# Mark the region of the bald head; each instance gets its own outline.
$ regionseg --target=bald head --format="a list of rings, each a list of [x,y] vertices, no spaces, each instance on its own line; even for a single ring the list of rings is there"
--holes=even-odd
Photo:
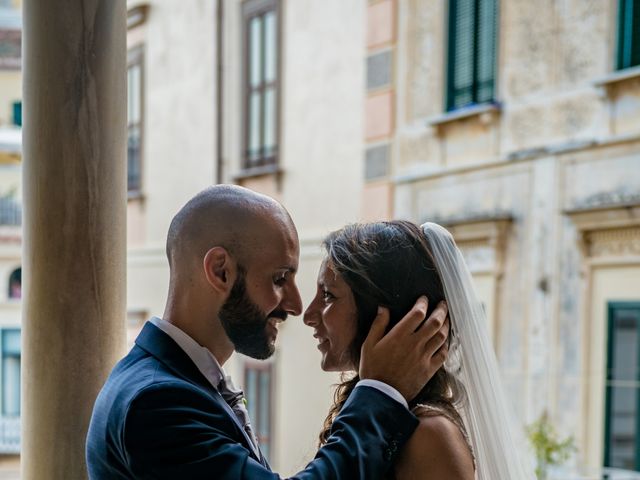
[[[203,190],[186,203],[172,220],[167,237],[167,255],[172,273],[183,267],[190,268],[194,262],[200,264],[207,251],[216,246],[224,247],[241,265],[250,262],[266,234],[275,230],[290,230],[295,232],[295,228],[287,211],[276,201],[269,197],[235,185],[216,185]]]

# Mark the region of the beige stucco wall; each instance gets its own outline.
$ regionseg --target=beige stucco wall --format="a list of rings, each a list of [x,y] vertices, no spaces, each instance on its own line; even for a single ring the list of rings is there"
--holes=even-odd
[[[169,222],[178,209],[195,193],[214,182],[215,166],[214,35],[214,2],[198,0],[189,3],[189,9],[179,2],[156,1],[149,2],[149,12],[146,24],[131,31],[128,47],[139,46],[144,47],[144,117],[142,198],[128,201],[128,234],[129,238],[127,291],[129,309],[146,311],[150,314],[162,314],[168,281],[168,265],[165,257],[164,246]],[[141,2],[129,2],[133,5]]]
[[[15,101],[22,101],[22,80],[21,71],[17,70],[0,70],[0,126],[4,126],[13,124],[13,113],[12,106]]]
[[[493,320],[494,340],[506,383],[521,423],[531,422],[546,408],[562,434],[575,436],[579,449],[574,462],[594,468],[602,465],[603,386],[602,347],[603,301],[613,298],[640,299],[640,291],[632,286],[638,272],[621,268],[634,262],[628,253],[617,260],[620,268],[590,270],[580,247],[581,234],[568,212],[588,208],[607,208],[622,203],[640,203],[640,86],[637,75],[622,81],[613,77],[616,2],[571,2],[571,8],[549,1],[544,8],[532,1],[500,2],[497,78],[498,108],[458,119],[443,114],[445,79],[446,14],[441,1],[399,1],[398,104],[395,141],[395,215],[419,221],[434,220],[463,225],[478,218],[512,218],[502,252],[505,261],[501,275],[476,273],[479,294]],[[471,264],[490,257],[490,249],[474,249],[467,258]]]

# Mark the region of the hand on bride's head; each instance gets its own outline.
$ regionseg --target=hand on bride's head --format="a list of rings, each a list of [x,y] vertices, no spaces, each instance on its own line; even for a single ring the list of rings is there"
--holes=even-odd
[[[413,399],[427,382],[444,363],[447,355],[447,341],[449,330],[446,302],[441,302],[425,321],[428,304],[427,297],[420,297],[412,309],[385,335],[384,333],[389,322],[389,311],[385,308],[380,308],[362,348],[359,372],[361,378],[369,378],[381,381],[390,385],[400,392],[408,400]]]

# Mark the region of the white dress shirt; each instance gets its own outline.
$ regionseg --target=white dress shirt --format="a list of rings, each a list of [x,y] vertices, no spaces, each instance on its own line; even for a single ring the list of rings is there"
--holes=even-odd
[[[203,347],[183,331],[171,323],[158,317],[152,317],[150,322],[172,338],[189,357],[203,375],[210,383],[217,390],[221,380],[227,377],[226,373],[212,353],[207,348]],[[356,388],[363,386],[368,386],[376,389],[380,391],[403,405],[408,409],[408,404],[404,397],[394,388],[383,382],[371,379],[363,379],[356,384]]]

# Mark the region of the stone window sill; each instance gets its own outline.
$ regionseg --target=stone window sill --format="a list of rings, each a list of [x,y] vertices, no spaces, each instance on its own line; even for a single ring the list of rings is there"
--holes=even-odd
[[[252,178],[270,175],[274,175],[279,178],[282,175],[283,171],[280,166],[276,164],[263,166],[248,168],[242,170],[233,177],[234,181],[239,181]]]
[[[498,103],[489,103],[485,104],[474,105],[442,114],[427,120],[428,125],[432,126],[438,130],[452,123],[477,117],[480,122],[485,123],[491,122],[496,115],[500,112],[501,108]]]
[[[145,200],[145,196],[143,192],[140,190],[132,190],[127,192],[127,198],[128,202],[142,202]]]
[[[613,86],[619,83],[629,80],[636,79],[640,78],[640,66],[636,66],[613,72],[593,82],[593,85],[607,90]]]

